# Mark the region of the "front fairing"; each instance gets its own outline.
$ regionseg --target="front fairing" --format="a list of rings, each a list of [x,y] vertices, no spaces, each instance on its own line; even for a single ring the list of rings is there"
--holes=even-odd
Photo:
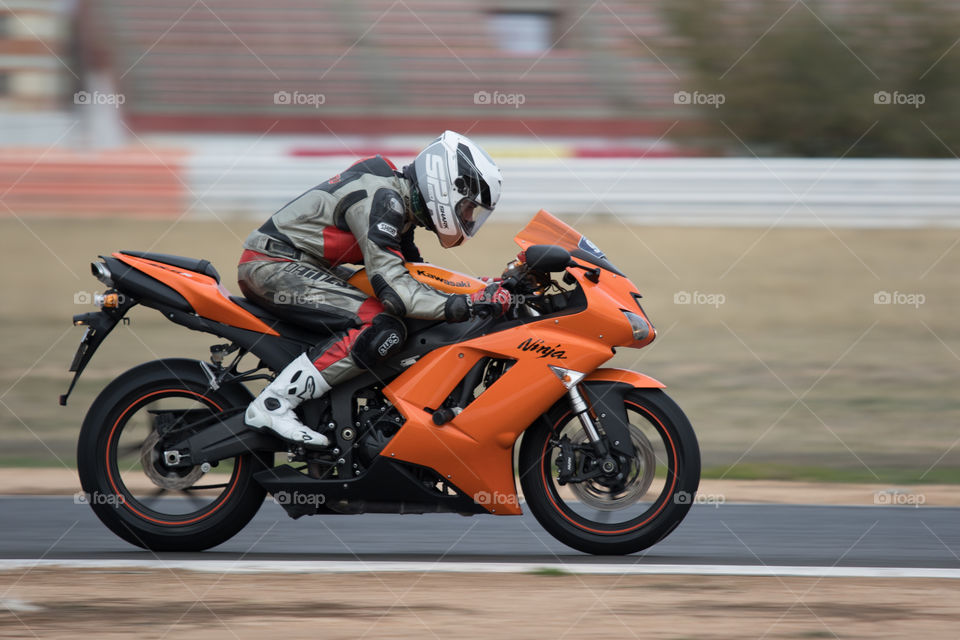
[[[542,209],[515,237],[515,241],[524,250],[533,245],[544,244],[556,245],[568,250],[579,267],[571,267],[566,270],[582,289],[587,301],[586,309],[578,313],[564,317],[564,322],[576,324],[569,329],[580,331],[611,346],[626,346],[638,348],[645,346],[654,340],[656,332],[639,303],[641,295],[635,284],[613,265],[599,248],[582,234]],[[649,333],[641,340],[635,339],[632,327],[624,311],[641,317],[650,327]],[[596,272],[596,279],[589,275]]]

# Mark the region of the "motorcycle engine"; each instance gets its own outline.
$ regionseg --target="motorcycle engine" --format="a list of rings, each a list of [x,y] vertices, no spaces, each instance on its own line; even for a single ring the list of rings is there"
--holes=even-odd
[[[368,467],[386,446],[402,425],[404,420],[401,414],[379,395],[372,398],[367,398],[366,404],[358,413],[358,421],[360,425],[360,434],[357,451],[360,463]]]

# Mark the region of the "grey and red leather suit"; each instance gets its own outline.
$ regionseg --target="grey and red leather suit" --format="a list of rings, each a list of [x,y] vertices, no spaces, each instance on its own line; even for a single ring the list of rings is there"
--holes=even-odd
[[[246,238],[238,270],[240,288],[246,297],[283,317],[293,304],[297,313],[315,312],[331,330],[332,337],[309,353],[327,383],[334,385],[362,371],[351,351],[359,335],[382,313],[428,319],[443,319],[447,296],[411,278],[403,262],[422,260],[413,239],[416,222],[410,182],[386,159],[378,156],[357,162],[348,169],[289,202]],[[350,264],[365,266],[376,297],[370,297],[345,282],[353,270],[340,266]]]

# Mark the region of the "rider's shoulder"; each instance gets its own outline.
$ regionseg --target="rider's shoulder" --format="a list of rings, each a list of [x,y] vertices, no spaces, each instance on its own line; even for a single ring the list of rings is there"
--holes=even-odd
[[[355,172],[368,174],[379,177],[388,178],[393,178],[396,174],[396,167],[392,161],[380,154],[360,159],[353,163],[347,170],[347,172]]]

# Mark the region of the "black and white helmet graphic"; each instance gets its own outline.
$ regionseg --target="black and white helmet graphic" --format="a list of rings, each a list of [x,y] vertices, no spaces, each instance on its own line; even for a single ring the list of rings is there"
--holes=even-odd
[[[445,131],[416,157],[414,167],[418,188],[422,196],[436,232],[443,247],[447,248],[456,246],[475,235],[494,209],[500,197],[502,180],[501,172],[487,153],[466,137],[451,131]]]

